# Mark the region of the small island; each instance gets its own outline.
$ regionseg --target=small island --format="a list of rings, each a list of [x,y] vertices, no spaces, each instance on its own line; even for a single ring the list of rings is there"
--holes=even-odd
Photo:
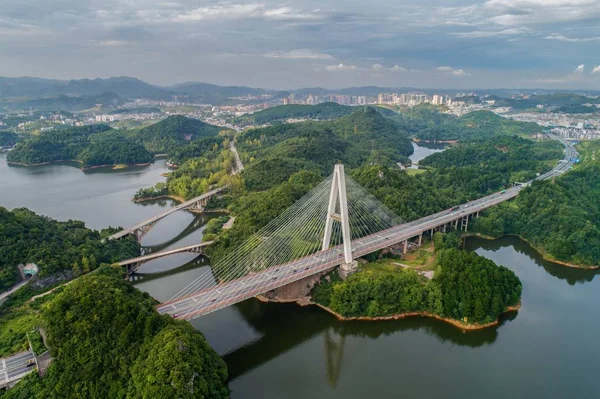
[[[183,150],[192,142],[197,139],[216,137],[221,128],[182,116],[171,116],[155,124],[142,128],[125,131],[114,129],[107,125],[101,124],[53,130],[30,136],[19,143],[8,153],[7,162],[12,165],[35,166],[69,162],[84,170],[106,167],[121,169],[131,166],[145,166],[153,162],[156,153],[161,157]]]
[[[141,145],[136,143],[119,132],[112,130],[108,125],[93,125],[89,126],[47,132],[38,136],[32,137],[18,144],[7,156],[7,162],[14,165],[29,166],[43,165],[62,162],[73,162],[79,164],[83,170],[108,166],[127,165],[147,165],[153,161],[153,155]]]
[[[358,272],[348,277],[345,281],[339,278],[336,272],[330,273],[311,289],[312,302],[333,314],[340,320],[389,320],[410,317],[427,317],[434,318],[447,322],[464,330],[475,330],[497,325],[501,314],[519,309],[522,286],[518,277],[510,270],[472,252],[444,246],[435,252],[434,273],[423,273],[391,259],[382,258],[375,261],[363,264]],[[436,232],[437,241],[452,245],[457,242],[456,234],[442,236]]]

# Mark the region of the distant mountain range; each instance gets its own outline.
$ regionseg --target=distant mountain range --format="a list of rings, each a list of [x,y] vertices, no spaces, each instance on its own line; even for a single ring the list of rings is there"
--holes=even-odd
[[[195,82],[187,82],[165,87],[150,84],[136,78],[128,77],[113,77],[105,79],[98,78],[94,79],[62,80],[27,77],[8,78],[0,76],[0,97],[45,97],[62,95],[73,96],[93,96],[109,92],[113,93],[122,98],[140,98],[170,100],[174,96],[183,97],[187,96],[193,99],[207,99],[220,100],[249,95],[254,96],[266,94],[277,96],[283,96],[293,93],[300,95],[323,95],[335,93],[350,95],[376,95],[383,92],[397,92],[418,91],[426,93],[451,94],[458,92],[468,92],[472,90],[436,89],[421,89],[413,87],[389,87],[367,86],[336,89],[328,89],[318,87],[279,91],[241,86],[221,86],[212,84]],[[558,90],[528,89],[477,89],[478,93],[492,94],[502,97],[506,97],[516,93],[554,93]],[[569,92],[581,94],[600,94],[599,91],[565,90],[562,92]]]
[[[114,77],[106,79],[84,79],[64,81],[60,80],[27,77],[11,78],[0,77],[0,98],[21,97],[32,98],[66,96],[78,97],[85,96],[96,96],[106,93],[112,93],[123,99],[136,99],[140,98],[147,99],[172,101],[177,99],[200,103],[217,104],[225,102],[230,98],[250,95],[254,96],[268,94],[275,96],[289,94],[286,92],[280,93],[273,91],[257,88],[230,86],[220,86],[211,84],[190,82],[167,87],[162,87],[150,84],[135,78],[127,77]]]
[[[122,77],[70,80],[60,80],[29,77],[8,78],[0,77],[0,111],[10,112],[28,109],[82,111],[100,104],[103,111],[110,111],[120,106],[128,99],[141,99],[198,103],[216,105],[265,102],[260,98],[250,99],[241,97],[271,95],[271,99],[281,99],[292,93],[298,96],[312,95],[321,96],[334,93],[357,96],[374,96],[383,92],[420,92],[428,94],[443,94],[452,95],[458,92],[469,92],[469,90],[429,89],[421,89],[410,87],[387,87],[367,86],[338,89],[312,88],[304,88],[291,91],[279,91],[241,86],[222,86],[206,83],[188,82],[166,87],[153,85],[133,77]],[[480,94],[484,94],[507,98],[516,93],[534,93],[541,95],[558,92],[554,90],[534,90],[494,89],[492,90],[476,90]],[[584,95],[599,95],[600,92],[584,91],[563,91]]]

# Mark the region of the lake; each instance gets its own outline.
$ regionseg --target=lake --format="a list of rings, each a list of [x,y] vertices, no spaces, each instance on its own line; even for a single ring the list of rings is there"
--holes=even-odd
[[[567,268],[545,261],[527,244],[514,236],[492,241],[469,238],[466,247],[515,271],[523,283],[522,310],[506,315],[499,327],[466,333],[441,321],[418,318],[380,322],[341,322],[317,308],[265,303],[250,300],[192,321],[192,325],[203,333],[228,364],[233,398],[352,398],[376,397],[545,398],[591,398],[599,396],[600,345],[595,341],[600,330],[600,285],[597,272]],[[160,176],[167,170],[162,160],[150,166],[116,171],[102,170],[86,173],[65,164],[28,168],[6,166],[4,154],[0,154],[0,205],[10,209],[23,206],[60,220],[81,219],[90,227],[127,226],[156,214],[172,205],[172,201],[158,201],[144,206],[130,201],[137,189],[165,180]],[[185,286],[198,275],[199,268],[207,267],[206,260],[196,259],[194,254],[181,254],[147,263],[134,279],[136,286],[163,301]],[[145,236],[142,244],[154,251],[201,241],[204,225],[213,215],[195,216],[187,212],[178,212],[161,221]]]

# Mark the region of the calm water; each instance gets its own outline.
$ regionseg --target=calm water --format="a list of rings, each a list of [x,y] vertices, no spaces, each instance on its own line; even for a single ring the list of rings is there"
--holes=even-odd
[[[523,309],[504,318],[500,327],[466,333],[439,321],[416,318],[392,322],[340,322],[320,310],[289,305],[264,304],[252,299],[191,322],[205,334],[211,344],[225,359],[230,369],[232,398],[327,398],[402,397],[441,398],[594,398],[600,396],[600,346],[597,342],[600,326],[600,283],[596,273],[571,269],[545,262],[525,243],[511,236],[494,242],[470,238],[467,247],[514,270],[523,281]],[[137,189],[160,181],[165,168],[162,163],[135,170],[86,174],[72,167],[52,166],[40,169],[8,168],[0,154],[0,205],[8,207],[27,206],[38,212],[61,219],[80,218],[96,229],[108,225],[127,225],[157,213],[171,202],[164,202],[143,206],[128,201]],[[190,282],[206,264],[190,254],[150,262],[136,278],[137,287],[163,301]],[[153,251],[200,240],[204,224],[210,215],[199,218],[185,212],[179,212],[161,221],[144,239],[143,244]]]
[[[425,147],[425,144],[421,145],[413,142],[412,145],[414,150],[413,154],[409,157],[413,164],[418,162],[431,154],[439,152],[444,151],[445,147],[442,145],[430,144]]]

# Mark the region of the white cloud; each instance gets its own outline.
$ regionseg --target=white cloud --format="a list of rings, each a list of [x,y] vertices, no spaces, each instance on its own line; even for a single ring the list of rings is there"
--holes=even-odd
[[[284,51],[277,51],[266,53],[261,56],[271,58],[296,59],[323,59],[321,60],[330,59],[334,59],[334,57],[328,54],[314,51],[309,49],[296,49],[298,50]]]
[[[99,46],[108,47],[118,47],[129,46],[133,44],[133,42],[122,40],[104,40],[100,41],[92,41],[92,43]]]
[[[558,34],[552,34],[544,38],[550,40],[554,40],[573,43],[578,42],[591,42],[600,41],[600,36],[588,37],[578,38],[568,37]]]
[[[398,65],[397,64],[391,67],[386,67],[381,64],[377,63],[374,63],[371,68],[373,71],[380,72],[390,71],[393,72],[404,72],[408,71],[407,69]]]
[[[339,64],[326,66],[324,69],[327,71],[350,71],[359,70],[362,69],[354,65],[348,65],[341,63]]]
[[[458,32],[450,33],[450,35],[463,38],[480,38],[499,37],[503,37],[529,34],[529,30],[524,28],[512,28],[498,31],[491,30],[487,31],[482,30],[466,32]]]
[[[452,26],[509,26],[520,27],[541,24],[551,24],[590,20],[600,18],[600,2],[596,0],[488,0],[482,3],[464,6],[448,7],[433,7],[426,13],[421,13],[421,22],[426,19],[430,24]]]
[[[592,71],[592,73],[600,73],[600,65],[599,65],[595,67],[594,67]]]
[[[538,79],[537,82],[546,83],[570,83],[584,80],[585,65],[581,63],[574,71],[568,75],[564,77],[560,78]]]
[[[307,13],[288,7],[269,8],[264,4],[253,3],[249,4],[235,4],[217,5],[209,7],[202,7],[187,11],[177,15],[173,18],[174,21],[185,22],[191,22],[207,20],[233,20],[240,19],[259,18],[275,20],[298,19],[311,19],[317,17],[316,13]]]
[[[466,72],[462,69],[458,69],[448,66],[443,66],[436,68],[438,71],[448,75],[459,76],[468,76],[471,74]]]

